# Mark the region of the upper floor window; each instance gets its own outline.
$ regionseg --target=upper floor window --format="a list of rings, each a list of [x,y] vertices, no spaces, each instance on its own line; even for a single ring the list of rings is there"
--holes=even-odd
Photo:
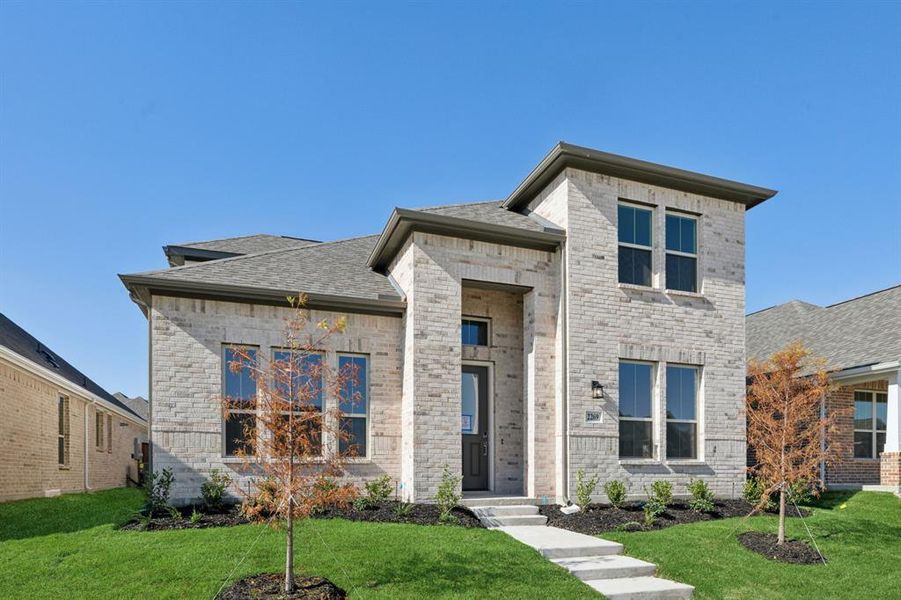
[[[651,286],[652,276],[652,210],[648,208],[643,208],[628,204],[619,203],[618,208],[618,282],[646,286]]]
[[[667,458],[674,459],[697,459],[698,434],[697,429],[697,419],[698,371],[696,367],[673,365],[666,365],[666,436]]]
[[[697,218],[686,215],[667,213],[666,218],[666,288],[679,291],[697,292]]]
[[[865,391],[854,391],[854,458],[878,458],[884,449],[886,437],[887,415],[887,394],[883,392]]]
[[[239,450],[247,454],[252,451],[251,441],[256,434],[256,407],[257,385],[248,361],[256,363],[257,349],[250,347],[242,347],[239,352],[235,347],[225,347],[223,353],[223,394],[229,406],[229,415],[225,422],[225,433],[224,448],[226,456],[235,456]]]
[[[275,388],[283,400],[291,400],[294,417],[301,426],[294,431],[305,431],[303,451],[310,455],[317,456],[322,454],[322,420],[323,402],[322,379],[322,356],[316,353],[299,353],[286,350],[274,350],[273,357],[276,373]],[[283,413],[287,420],[289,412]]]
[[[482,346],[488,346],[489,330],[489,323],[486,319],[464,318],[461,327],[463,345]]]
[[[341,391],[339,402],[339,410],[341,414],[339,429],[341,433],[339,441],[339,452],[343,454],[358,457],[365,457],[367,453],[368,393],[368,357],[360,355],[339,355],[338,360],[339,373],[345,378]]]
[[[653,458],[653,380],[653,365],[646,363],[621,361],[619,367],[619,457],[624,458]]]

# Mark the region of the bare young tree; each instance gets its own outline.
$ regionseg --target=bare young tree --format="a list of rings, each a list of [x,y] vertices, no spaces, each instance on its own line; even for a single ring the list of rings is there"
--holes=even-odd
[[[821,413],[821,404],[832,387],[823,360],[815,360],[801,343],[795,343],[775,353],[765,361],[752,361],[749,365],[747,394],[748,442],[756,458],[756,464],[749,469],[762,484],[764,490],[756,510],[764,509],[772,493],[779,492],[779,519],[777,544],[783,544],[785,539],[785,515],[786,495],[792,485],[822,485],[820,478],[820,463],[833,461],[842,449],[834,443],[839,412]]]
[[[327,359],[330,338],[345,331],[346,319],[310,323],[309,311],[305,310],[305,297],[287,298],[293,312],[286,324],[284,343],[269,357],[257,356],[255,352],[241,346],[232,346],[229,370],[236,375],[249,375],[256,384],[255,400],[222,397],[221,404],[226,420],[249,412],[256,417],[242,420],[240,444],[235,454],[243,459],[245,467],[265,476],[257,490],[267,489],[268,502],[259,503],[259,496],[244,490],[249,515],[285,523],[286,547],[284,591],[288,595],[294,591],[294,522],[308,517],[319,506],[347,504],[358,494],[353,484],[337,484],[334,480],[344,474],[345,457],[353,453],[353,448],[340,451],[349,436],[341,426],[342,420],[338,402],[325,402],[327,398],[341,398],[343,403],[359,402],[359,393],[353,391],[356,372],[330,368]]]

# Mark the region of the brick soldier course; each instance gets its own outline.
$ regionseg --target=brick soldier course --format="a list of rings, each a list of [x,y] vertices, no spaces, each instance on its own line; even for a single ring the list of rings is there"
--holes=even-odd
[[[407,500],[433,500],[444,466],[461,473],[461,369],[464,364],[487,365],[491,374],[488,452],[491,475],[486,494],[522,496],[531,501],[563,501],[573,497],[576,471],[623,480],[633,496],[654,480],[667,479],[683,494],[690,478],[703,478],[722,497],[739,494],[744,475],[745,449],[744,384],[744,297],[745,211],[776,193],[766,189],[560,143],[505,200],[394,211],[380,235],[324,243],[266,235],[166,247],[170,269],[120,276],[150,321],[151,440],[153,468],[172,467],[176,473],[175,500],[192,501],[211,468],[229,468],[245,484],[250,478],[224,452],[223,423],[216,399],[222,394],[224,346],[249,343],[266,356],[279,342],[289,312],[283,299],[300,291],[308,294],[312,320],[348,315],[348,332],[337,338],[337,350],[368,357],[367,455],[353,461],[349,477],[363,480],[387,472]],[[619,361],[642,361],[651,364],[653,376],[653,454],[640,460],[619,457]],[[666,368],[673,363],[698,368],[696,457],[688,460],[667,459]],[[651,286],[639,286],[618,282],[618,203],[622,201],[645,207],[652,213]],[[697,222],[697,292],[678,291],[666,288],[666,215],[688,215]],[[463,345],[460,320],[469,317],[487,319],[489,335],[486,345]],[[603,384],[603,396],[595,397],[591,382]]]

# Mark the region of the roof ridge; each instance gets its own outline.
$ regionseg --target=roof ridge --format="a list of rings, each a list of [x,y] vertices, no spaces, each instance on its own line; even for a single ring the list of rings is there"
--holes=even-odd
[[[502,198],[494,200],[486,200],[467,202],[447,204],[429,206],[409,209],[410,210],[424,211],[437,209],[441,208],[445,208],[467,206],[482,204],[496,203],[500,206],[503,202]]]
[[[352,237],[309,245],[277,249],[254,253],[237,255],[223,258],[212,261],[201,262],[189,265],[185,265],[163,269],[158,269],[126,274],[136,276],[155,275],[163,273],[168,273],[208,266],[214,264],[218,265],[224,263],[244,259],[269,255],[286,252],[312,249],[362,239],[369,237],[377,237],[377,233],[368,235]]]
[[[823,308],[832,308],[837,306],[855,301],[875,295],[885,292],[887,292],[897,288],[901,288],[901,284],[897,284],[892,286],[871,292],[867,293],[848,299],[837,302],[833,304],[827,305]]]
[[[215,242],[231,240],[245,239],[257,237],[291,237],[289,236],[282,236],[265,233],[254,233],[256,234],[251,234],[235,236],[229,236],[227,237],[196,241],[184,243],[168,244],[166,245],[173,246],[186,247],[199,244],[205,244]]]
[[[754,311],[745,315],[746,318],[756,314],[782,307],[787,306],[794,303],[799,303],[818,308],[828,308],[813,303],[798,299],[799,298],[794,298],[785,302]]]

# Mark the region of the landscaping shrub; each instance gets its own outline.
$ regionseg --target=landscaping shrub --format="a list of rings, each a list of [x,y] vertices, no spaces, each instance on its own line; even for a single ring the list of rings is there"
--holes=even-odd
[[[412,503],[405,502],[401,502],[395,505],[394,510],[395,515],[399,518],[406,518],[412,513],[413,505]]]
[[[706,483],[702,480],[691,480],[687,487],[691,497],[689,503],[690,508],[696,512],[703,513],[709,513],[714,511],[714,502],[715,496]]]
[[[197,523],[202,519],[203,515],[198,511],[196,509],[193,509],[191,514],[189,520],[191,524],[195,524]]]
[[[819,489],[816,482],[804,481],[796,481],[788,486],[786,499],[790,503],[799,504],[809,504],[813,499],[819,495]]]
[[[612,506],[616,508],[620,508],[626,500],[626,487],[624,483],[618,480],[611,480],[604,485],[604,492]]]
[[[374,503],[378,503],[386,501],[390,498],[392,492],[391,479],[389,475],[384,475],[384,476],[376,479],[369,482],[365,483],[366,496]]]
[[[149,472],[145,480],[145,490],[148,496],[147,507],[148,513],[152,515],[155,513],[168,512],[171,487],[174,482],[174,477],[170,468],[166,468],[159,472]]]
[[[664,513],[666,509],[666,505],[662,503],[658,499],[651,496],[643,506],[644,518],[644,526],[649,529],[654,523],[658,517]]]
[[[208,509],[216,510],[222,507],[222,502],[225,491],[232,481],[228,474],[222,472],[217,468],[211,469],[210,478],[201,485],[201,493],[204,504]]]
[[[651,486],[652,490],[649,496],[665,508],[672,504],[673,496],[673,487],[671,483],[667,481],[656,481]]]
[[[462,496],[456,491],[462,481],[462,477],[453,475],[446,464],[443,471],[442,480],[438,488],[436,496],[436,502],[440,510],[439,521],[443,523],[451,521],[453,518],[451,512],[458,504]]]
[[[756,478],[750,477],[745,483],[742,492],[742,496],[744,500],[753,506],[759,506],[764,489],[763,485]],[[775,503],[770,499],[765,506],[765,510],[771,510],[775,508]]]
[[[268,518],[276,514],[279,504],[278,494],[279,490],[278,484],[274,479],[266,477],[255,481],[256,493],[248,498],[243,502],[241,511],[247,518],[258,520]]]
[[[599,478],[597,474],[586,481],[584,470],[579,469],[576,474],[577,488],[576,492],[577,496],[577,500],[581,511],[585,512],[590,504],[592,495],[594,494]]]

